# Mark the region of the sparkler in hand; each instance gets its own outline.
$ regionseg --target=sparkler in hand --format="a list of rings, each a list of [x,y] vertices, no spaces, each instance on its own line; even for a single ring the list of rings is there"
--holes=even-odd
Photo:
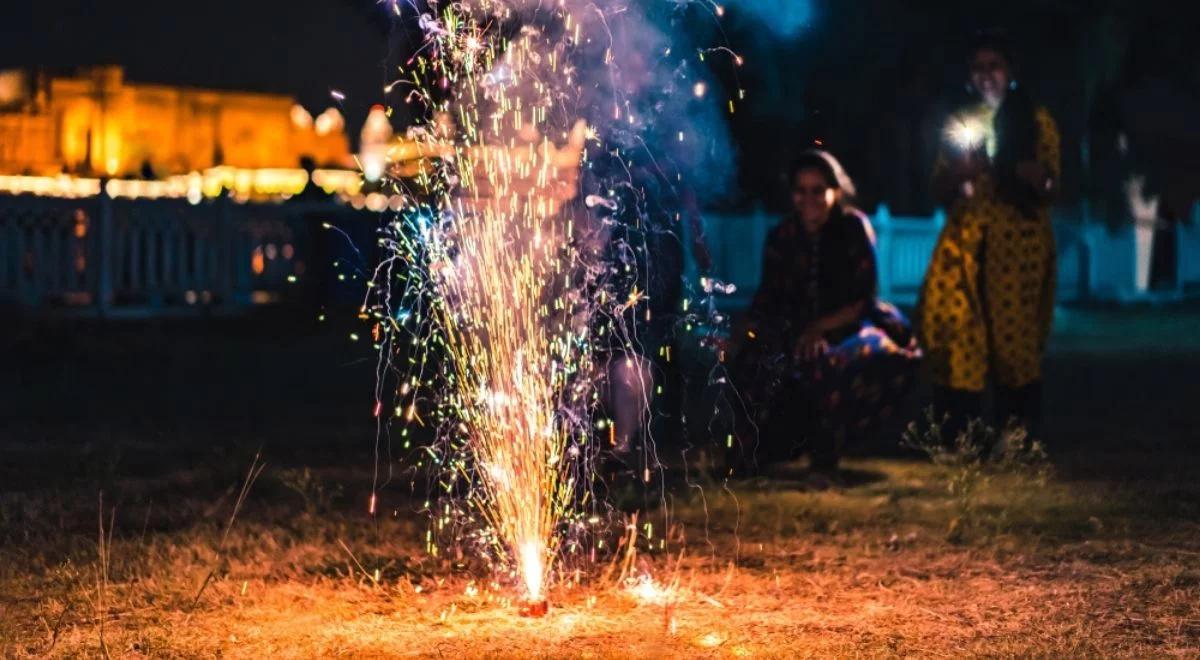
[[[975,180],[990,168],[989,149],[994,140],[992,134],[990,116],[980,116],[973,114],[952,116],[945,129],[945,136],[952,149],[949,150],[950,162],[954,178],[957,182],[958,193],[965,197],[972,197],[975,193]]]
[[[970,152],[979,150],[985,147],[987,139],[986,129],[982,122],[972,117],[956,118],[952,120],[947,130],[948,136],[953,144],[962,152]]]

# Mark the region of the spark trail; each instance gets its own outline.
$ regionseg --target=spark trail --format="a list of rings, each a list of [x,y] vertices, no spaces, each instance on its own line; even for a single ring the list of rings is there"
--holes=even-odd
[[[603,182],[580,204],[580,175],[591,167],[588,154],[609,149],[588,109],[604,107],[604,125],[639,126],[651,119],[637,100],[654,79],[645,75],[633,86],[620,82],[609,18],[626,10],[571,0],[472,0],[453,3],[431,3],[415,18],[425,41],[387,89],[406,88],[406,100],[424,119],[390,150],[388,184],[406,195],[406,207],[380,234],[385,256],[377,268],[363,312],[375,320],[375,340],[400,376],[395,413],[406,424],[433,424],[439,441],[423,450],[439,475],[430,551],[439,552],[435,535],[451,529],[496,567],[515,576],[528,603],[543,603],[557,556],[583,549],[582,533],[596,520],[590,486],[596,449],[593,419],[604,369],[597,357],[598,346],[613,342],[630,349],[637,335],[630,321],[646,303],[645,294],[616,285],[623,269],[605,260],[604,225],[589,209],[616,211],[623,205]]]

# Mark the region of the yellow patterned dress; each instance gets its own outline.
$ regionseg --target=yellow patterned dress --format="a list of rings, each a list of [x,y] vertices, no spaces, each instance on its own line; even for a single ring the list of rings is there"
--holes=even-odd
[[[1055,247],[1047,203],[1039,204],[1031,217],[997,195],[995,178],[988,172],[975,179],[972,196],[960,196],[950,209],[948,220],[938,239],[922,288],[917,313],[918,334],[936,385],[978,393],[984,389],[989,376],[1003,387],[1018,388],[1040,380],[1042,356],[1052,321],[1055,281]],[[1043,107],[1036,110],[1036,158],[1056,182],[1060,173],[1060,137],[1052,117]],[[944,146],[935,164],[934,179],[949,168],[950,155]]]

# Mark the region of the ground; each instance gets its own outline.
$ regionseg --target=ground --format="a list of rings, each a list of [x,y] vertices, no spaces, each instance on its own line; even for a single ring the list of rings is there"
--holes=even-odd
[[[668,524],[657,506],[641,515],[670,536],[669,551],[614,552],[553,594],[545,618],[520,617],[510,588],[424,552],[425,521],[400,477],[385,489],[378,519],[367,516],[374,433],[371,415],[372,362],[367,347],[348,341],[348,329],[323,327],[306,317],[108,326],[72,323],[24,324],[7,330],[2,348],[16,363],[0,386],[0,656],[292,657],[405,655],[454,657],[997,656],[1200,657],[1200,480],[1196,480],[1200,346],[1183,331],[1200,321],[1196,309],[1064,310],[1046,373],[1050,469],[992,469],[976,474],[894,451],[851,458],[843,487],[818,492],[803,488],[796,466],[784,466],[769,478],[725,484],[694,474],[668,474]],[[965,480],[976,487],[971,496],[953,496],[949,489]],[[266,464],[240,501],[248,470]]]

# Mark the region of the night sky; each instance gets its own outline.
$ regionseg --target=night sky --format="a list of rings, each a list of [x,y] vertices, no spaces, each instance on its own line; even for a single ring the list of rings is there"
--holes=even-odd
[[[741,206],[779,197],[778,175],[790,154],[820,138],[846,161],[866,201],[887,200],[916,214],[930,211],[922,189],[927,174],[928,146],[910,145],[897,152],[897,137],[918,134],[929,117],[963,92],[962,47],[968,34],[979,27],[1002,27],[1012,33],[1021,65],[1018,76],[1055,115],[1064,138],[1064,196],[1073,199],[1096,187],[1081,160],[1086,135],[1112,123],[1136,135],[1141,125],[1169,135],[1140,140],[1147,159],[1171,171],[1199,172],[1200,135],[1193,117],[1200,106],[1200,61],[1194,46],[1197,9],[1164,0],[1014,0],[964,3],[959,0],[731,0],[720,30],[748,63],[739,74],[748,99],[731,123]],[[353,141],[370,106],[383,100],[383,86],[413,46],[413,34],[398,27],[386,4],[370,0],[6,0],[0,23],[0,67],[23,65],[68,71],[81,65],[109,63],[124,65],[129,80],[218,88],[271,91],[293,96],[315,113],[334,103],[330,89],[346,92],[343,108]],[[401,98],[391,98],[398,129],[406,124]],[[1113,141],[1109,134],[1092,138],[1097,146]],[[728,79],[714,81],[733,91]]]
[[[360,123],[370,105],[381,100],[387,62],[403,49],[403,35],[392,33],[386,8],[371,0],[62,0],[25,2],[13,0],[3,12],[6,24],[0,44],[0,66],[42,66],[69,70],[79,65],[113,63],[125,66],[127,79],[137,82],[159,82],[204,87],[278,92],[294,96],[316,112],[333,103],[329,93],[334,87],[347,93],[346,116],[353,127]]]

